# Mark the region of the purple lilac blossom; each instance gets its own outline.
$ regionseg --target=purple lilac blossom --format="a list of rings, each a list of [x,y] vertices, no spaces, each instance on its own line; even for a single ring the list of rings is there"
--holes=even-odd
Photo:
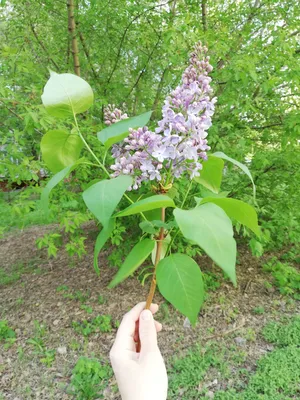
[[[104,123],[109,126],[110,125],[114,123],[118,122],[121,120],[126,119],[128,118],[127,114],[122,112],[120,109],[116,108],[114,104],[108,104],[104,109]]]
[[[171,176],[176,179],[186,173],[192,178],[200,175],[203,160],[207,160],[207,152],[210,148],[207,143],[207,131],[211,125],[211,118],[214,113],[216,98],[212,98],[212,90],[210,86],[211,79],[208,75],[212,70],[207,53],[208,49],[199,42],[190,57],[190,64],[183,74],[181,84],[166,98],[162,111],[162,119],[158,122],[158,126],[153,133],[146,127],[130,130],[129,136],[122,142],[113,146],[112,153],[116,163],[110,167],[115,172],[111,175],[115,177],[121,174],[126,174],[134,176],[133,190],[139,188],[143,181],[154,180],[161,181],[164,177],[163,172],[171,169]]]

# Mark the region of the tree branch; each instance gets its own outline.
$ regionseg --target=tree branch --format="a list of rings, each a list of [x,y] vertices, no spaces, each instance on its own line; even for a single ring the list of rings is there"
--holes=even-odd
[[[95,79],[98,80],[98,75],[94,68],[93,64],[90,57],[89,50],[86,44],[85,39],[81,31],[79,29],[78,32],[81,44],[87,60],[90,66],[92,72]],[[76,25],[78,28],[79,23],[77,21]]]
[[[126,27],[121,38],[115,62],[112,69],[106,84],[106,86],[108,86],[111,80],[113,75],[117,68],[119,61],[124,41],[128,31],[133,23],[142,16],[148,12],[151,11],[156,8],[161,7],[170,3],[174,1],[175,0],[169,0],[165,3],[159,4],[152,7],[151,7],[135,16],[129,23]],[[107,90],[107,87],[104,91],[105,94]]]
[[[53,65],[54,65],[58,72],[60,69],[57,63],[52,58],[49,54],[47,49],[42,41],[37,34],[37,32],[36,32],[33,24],[30,25],[30,26],[33,33],[38,43],[43,50],[47,56],[48,57],[48,61],[51,61]]]
[[[152,107],[153,112],[151,118],[151,120],[154,120],[156,117],[156,111],[159,101],[161,92],[162,92],[164,80],[166,74],[169,69],[169,66],[164,69],[162,74],[158,85],[156,94]]]
[[[152,50],[148,58],[139,75],[136,81],[132,87],[127,95],[128,98],[134,89],[138,84],[141,78],[145,72],[146,70],[146,68],[150,61],[154,52],[156,49],[160,41],[161,37],[161,35],[158,40]]]

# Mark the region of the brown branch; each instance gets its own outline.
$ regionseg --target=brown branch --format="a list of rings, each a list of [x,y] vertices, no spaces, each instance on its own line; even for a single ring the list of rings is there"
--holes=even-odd
[[[108,86],[111,80],[113,75],[117,68],[119,61],[124,41],[128,31],[133,23],[142,16],[148,12],[158,7],[161,7],[170,3],[174,1],[175,0],[170,0],[165,3],[159,4],[152,7],[151,7],[135,16],[129,23],[125,28],[125,29],[121,38],[115,62],[112,69],[106,84]],[[105,94],[107,90],[107,87],[104,91]]]
[[[276,170],[276,163],[273,163],[267,167],[261,172],[255,176],[253,180],[255,185],[256,185],[258,180],[262,177],[268,172],[272,170]],[[252,186],[252,182],[250,182],[241,189],[242,188],[240,188],[234,192],[232,192],[227,196],[230,198],[235,197],[239,191],[243,191],[247,188]]]
[[[238,44],[241,44],[243,39],[243,35],[242,33],[245,28],[248,24],[252,22],[253,19],[256,15],[259,10],[264,4],[259,2],[261,1],[260,0],[256,0],[251,12],[249,14],[247,19],[245,23],[242,27],[238,36]],[[217,69],[221,69],[225,64],[225,62],[228,58],[233,52],[236,53],[237,51],[237,49],[234,50],[234,48],[232,46],[225,56],[225,61],[224,59],[219,60],[217,64]]]
[[[60,69],[57,63],[53,60],[44,44],[40,38],[39,37],[34,27],[35,26],[31,24],[31,30],[36,39],[38,43],[45,53],[47,55],[48,61],[51,61],[53,65],[54,65],[58,72]]]
[[[152,50],[148,57],[148,58],[139,75],[134,84],[127,95],[128,98],[134,89],[138,84],[141,78],[145,72],[148,64],[149,64],[150,61],[154,52],[156,49],[160,41],[161,37],[159,37],[159,38]]]
[[[67,0],[68,22],[68,30],[71,38],[71,42],[73,59],[74,67],[74,71],[77,76],[80,76],[80,66],[79,55],[78,44],[76,34],[76,27],[74,13],[75,4],[74,6],[74,0]]]
[[[89,64],[92,72],[95,79],[98,80],[98,75],[95,70],[92,62],[90,56],[89,50],[86,44],[85,39],[81,31],[79,29],[78,31],[80,40],[84,53]],[[79,23],[76,24],[78,28],[78,25]]]
[[[270,124],[265,126],[256,127],[258,126],[251,126],[250,128],[254,130],[262,130],[272,127],[277,126],[281,126],[284,124],[282,123],[272,123],[274,124]]]
[[[22,121],[24,121],[24,118],[22,116],[18,114],[13,110],[5,104],[5,102],[0,99],[0,101],[9,112],[11,113],[17,118]],[[43,135],[43,134],[39,129],[35,128],[34,129],[35,131],[40,134]],[[4,126],[4,124],[2,124],[0,125]],[[26,104],[25,102],[24,104]]]
[[[145,309],[150,309],[150,307],[152,303],[155,292],[156,286],[156,269],[161,257],[162,246],[164,238],[164,229],[162,226],[160,229],[159,236],[156,242],[157,246],[155,259],[153,276],[149,292],[146,303]],[[165,208],[161,208],[161,219],[164,223],[165,219]]]
[[[16,113],[16,112],[7,106],[4,101],[0,100],[0,101],[8,111],[14,115],[16,117],[21,120],[24,120],[24,118]]]
[[[166,67],[163,71],[163,72],[158,85],[156,94],[152,107],[153,112],[151,118],[151,120],[154,120],[156,117],[156,111],[159,101],[161,92],[162,92],[164,80],[166,74],[169,69],[169,67]]]
[[[298,35],[300,32],[300,30],[296,30],[298,31],[293,32],[288,36],[291,37]]]
[[[203,31],[206,32],[207,30],[207,7],[206,9],[207,4],[207,0],[202,0],[201,4],[202,14],[202,19]]]

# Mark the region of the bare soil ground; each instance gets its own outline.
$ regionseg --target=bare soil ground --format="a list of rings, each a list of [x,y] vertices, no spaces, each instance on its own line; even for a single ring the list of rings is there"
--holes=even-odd
[[[148,286],[142,287],[134,276],[112,290],[106,287],[117,270],[106,265],[107,252],[100,255],[101,277],[97,277],[93,269],[93,224],[86,227],[90,237],[87,241],[88,253],[72,267],[66,253],[62,250],[55,260],[49,261],[44,250],[37,250],[35,240],[47,232],[53,230],[53,226],[39,227],[31,227],[22,232],[13,232],[0,241],[0,267],[9,272],[19,264],[29,268],[15,283],[0,287],[0,319],[6,319],[17,334],[17,341],[7,350],[0,343],[0,398],[17,400],[34,399],[71,399],[66,392],[68,387],[72,370],[79,356],[83,355],[107,358],[115,336],[117,323],[125,312],[138,302],[142,301],[146,298]],[[168,305],[157,292],[156,303],[164,304],[157,318],[163,323],[163,330],[159,337],[159,344],[165,359],[169,362],[175,354],[180,355],[196,344],[204,345],[210,341],[216,341],[226,346],[235,345],[240,337],[246,339],[242,346],[247,355],[244,367],[250,371],[255,369],[256,360],[273,348],[264,341],[260,333],[261,329],[268,321],[279,319],[283,314],[287,316],[298,314],[300,310],[299,303],[294,301],[290,302],[273,288],[267,289],[264,283],[270,277],[261,271],[264,259],[253,258],[248,249],[242,247],[239,252],[237,271],[238,275],[238,287],[234,288],[229,282],[223,279],[221,287],[214,292],[210,292],[199,316],[199,320],[195,328],[184,327],[185,318]],[[45,341],[47,348],[56,350],[66,348],[62,355],[57,351],[55,360],[51,368],[42,364],[27,340],[34,337],[34,320],[47,326],[47,333]],[[82,335],[75,332],[72,323],[100,315],[112,315],[114,327],[112,332],[90,335],[87,341]],[[63,285],[68,288],[68,293],[79,291],[90,294],[84,304],[92,307],[92,315],[87,314],[79,300],[67,298],[57,288]],[[112,377],[111,384],[104,392],[105,399],[120,399],[111,389],[115,383]],[[203,257],[199,263],[204,270],[216,270],[208,259]],[[228,382],[218,378],[215,390],[226,389]],[[260,316],[252,310],[259,306],[263,307],[264,311]],[[98,295],[104,296],[105,304],[99,304]],[[214,381],[213,372],[209,379]]]

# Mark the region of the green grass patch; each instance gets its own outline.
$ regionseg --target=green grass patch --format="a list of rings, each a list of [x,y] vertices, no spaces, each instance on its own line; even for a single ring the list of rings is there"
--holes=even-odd
[[[72,395],[78,400],[84,400],[103,399],[103,390],[109,385],[109,381],[113,374],[112,369],[107,363],[102,363],[96,359],[90,359],[85,357],[81,357],[77,362],[72,372],[71,383],[69,388],[67,392]]]
[[[176,399],[181,398],[187,400],[202,398],[209,391],[214,392],[214,400],[289,400],[299,398],[300,366],[300,316],[281,322],[271,322],[267,324],[262,333],[266,340],[281,347],[259,359],[255,373],[250,373],[246,367],[247,355],[243,350],[233,346],[227,346],[216,343],[212,343],[203,348],[199,346],[191,349],[185,356],[174,358],[169,367],[169,399]],[[216,378],[224,384],[228,384],[228,389],[224,391],[216,391],[208,384]]]
[[[300,349],[295,346],[287,346],[289,347],[278,349],[261,359],[258,363],[258,367],[255,373],[250,379],[246,390],[242,392],[238,393],[235,389],[231,389],[225,392],[221,391],[216,393],[214,399],[217,400],[289,400],[298,398],[299,394],[300,370]]]
[[[204,347],[197,346],[193,348],[183,357],[175,357],[168,368],[169,386],[169,394],[168,399],[174,399],[183,398],[187,400],[192,399],[199,398],[200,395],[205,394],[208,390],[204,384],[221,375],[223,379],[228,379],[231,375],[231,364],[238,368],[245,360],[245,353],[233,345],[227,348],[216,343],[212,343]]]
[[[284,346],[293,345],[300,346],[300,317],[298,316],[288,321],[288,323],[271,322],[266,325],[262,332],[264,337],[267,341],[275,344],[280,346]]]
[[[41,262],[39,261],[41,260],[33,259],[29,261],[28,261],[26,265],[24,263],[20,262],[17,263],[11,266],[9,271],[6,270],[2,268],[0,268],[0,287],[3,286],[15,283],[16,282],[20,279],[23,274],[33,272],[36,274],[41,274],[43,271],[39,268],[37,268],[36,264]]]
[[[298,270],[289,263],[283,263],[278,260],[277,257],[274,257],[267,262],[267,263],[263,265],[263,270],[267,272],[271,273],[275,284],[279,289],[280,293],[285,295],[289,295],[295,298],[295,299],[300,300],[300,274]]]
[[[86,320],[79,322],[73,322],[73,327],[75,331],[76,332],[86,337],[90,336],[92,334],[99,332],[104,333],[111,332],[112,328],[112,325],[111,316],[107,315],[100,315],[90,320]]]

